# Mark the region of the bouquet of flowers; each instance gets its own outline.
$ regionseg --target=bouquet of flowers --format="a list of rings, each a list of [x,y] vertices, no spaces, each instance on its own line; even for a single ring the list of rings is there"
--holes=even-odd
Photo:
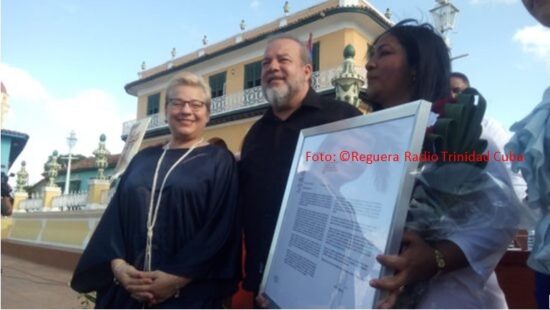
[[[436,103],[431,109],[439,115],[435,124],[427,130],[424,145],[424,150],[438,155],[439,160],[420,165],[408,212],[406,227],[419,233],[423,239],[429,242],[446,239],[465,232],[487,229],[495,229],[514,230],[520,225],[519,214],[521,204],[511,187],[506,167],[502,163],[494,162],[489,155],[489,142],[481,138],[482,129],[481,124],[486,108],[486,101],[475,89],[469,88],[459,95],[456,100],[447,100]],[[424,282],[407,286],[398,303],[399,307],[413,308],[422,296],[429,282]],[[483,271],[495,269],[484,266],[496,266],[506,248],[505,244],[502,250],[477,255],[473,258],[466,255],[472,267],[478,263],[484,267]]]
[[[516,226],[518,215],[510,211],[509,205],[516,205],[519,201],[506,181],[507,174],[505,169],[494,169],[499,163],[491,163],[492,159],[488,152],[488,142],[480,138],[482,130],[481,124],[486,108],[486,101],[474,88],[468,88],[453,101],[448,100],[436,103],[432,110],[440,115],[435,124],[427,130],[424,146],[424,150],[438,154],[438,161],[421,166],[412,196],[407,223],[407,227],[418,232],[427,240],[439,240],[468,227],[488,226],[495,228]]]

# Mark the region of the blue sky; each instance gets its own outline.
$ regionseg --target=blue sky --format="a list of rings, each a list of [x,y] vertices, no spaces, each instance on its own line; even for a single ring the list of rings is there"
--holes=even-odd
[[[154,1],[150,0],[2,0],[1,5],[1,46],[2,60],[0,78],[7,86],[11,106],[5,128],[25,132],[30,135],[29,143],[12,169],[17,171],[21,160],[27,160],[32,182],[38,180],[43,164],[54,149],[66,154],[68,150],[65,140],[71,130],[75,130],[79,139],[74,151],[89,156],[97,146],[99,135],[105,132],[110,152],[119,153],[123,145],[120,139],[122,122],[136,117],[136,98],[125,93],[123,86],[136,79],[143,60],[151,67],[168,61],[174,46],[180,56],[201,48],[203,35],[207,35],[210,43],[215,43],[238,33],[241,19],[245,20],[248,30],[281,17],[284,1],[251,0],[231,1],[214,0],[206,2],[175,0]],[[453,62],[454,69],[468,74],[473,85],[484,94],[489,104],[487,115],[497,119],[507,128],[526,114],[539,102],[543,91],[550,83],[550,31],[539,26],[523,7],[520,0],[453,0],[460,11],[452,36],[453,54],[470,54]],[[392,21],[411,18],[431,22],[429,10],[435,6],[435,0],[371,0],[371,4],[382,12],[389,7],[393,13]],[[290,1],[291,13],[322,2],[318,0]]]

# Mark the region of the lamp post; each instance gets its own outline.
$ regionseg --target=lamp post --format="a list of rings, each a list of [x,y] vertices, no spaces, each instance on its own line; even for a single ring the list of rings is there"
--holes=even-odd
[[[77,141],[76,135],[74,130],[72,130],[70,134],[67,138],[67,143],[69,147],[68,160],[67,168],[66,173],[66,180],[64,190],[64,195],[67,195],[69,192],[70,178],[71,170],[72,150],[75,145]]]
[[[435,29],[441,34],[450,50],[451,46],[450,39],[447,33],[454,28],[455,18],[459,11],[451,2],[451,0],[436,0],[437,4],[430,12],[434,21]]]

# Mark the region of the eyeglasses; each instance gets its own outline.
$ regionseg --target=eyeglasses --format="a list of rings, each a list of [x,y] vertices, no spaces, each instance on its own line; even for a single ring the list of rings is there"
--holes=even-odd
[[[201,108],[205,106],[205,102],[198,100],[192,100],[186,101],[178,99],[170,99],[169,98],[168,103],[173,109],[181,110],[179,111],[183,110],[186,105],[188,105],[189,106],[191,110],[196,111],[200,110]]]

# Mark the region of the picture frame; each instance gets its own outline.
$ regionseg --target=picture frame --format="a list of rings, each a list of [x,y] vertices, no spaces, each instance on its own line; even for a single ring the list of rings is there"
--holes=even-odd
[[[272,308],[374,308],[381,295],[379,291],[369,286],[369,280],[389,275],[394,271],[382,267],[375,259],[378,254],[398,254],[410,199],[419,162],[426,129],[430,118],[431,103],[420,100],[373,113],[302,130],[299,137],[260,289]]]

